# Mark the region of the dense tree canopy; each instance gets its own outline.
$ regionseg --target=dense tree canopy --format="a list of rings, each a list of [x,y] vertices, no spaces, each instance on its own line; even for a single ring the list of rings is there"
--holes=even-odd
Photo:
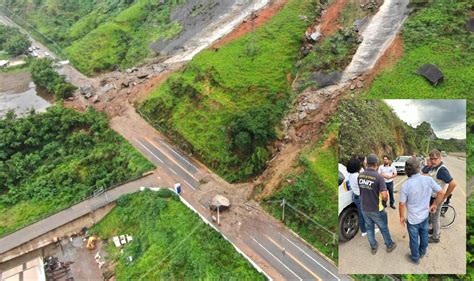
[[[115,280],[122,280],[264,280],[263,275],[259,274],[221,235],[205,223],[194,213],[178,200],[175,194],[168,190],[162,190],[156,192],[148,191],[122,196],[117,202],[117,206],[96,226],[91,231],[98,234],[102,239],[126,233],[133,236],[133,241],[125,246],[122,252],[111,243],[107,246],[108,260],[115,264]],[[124,257],[133,256],[133,263],[128,262]]]
[[[55,95],[56,100],[61,100],[71,96],[76,89],[75,86],[65,81],[65,76],[59,75],[53,67],[53,62],[48,59],[37,59],[33,60],[30,67],[33,81],[35,82],[37,86],[43,87],[47,89],[51,93]]]
[[[34,114],[16,120],[14,114],[9,113],[6,118],[0,121],[0,235],[29,223],[39,217],[65,207],[89,195],[98,188],[105,188],[139,175],[154,167],[134,150],[128,143],[109,128],[107,118],[103,115],[91,109],[82,114],[59,106],[52,106],[46,113]]]
[[[28,48],[30,47],[31,43],[27,36],[21,32],[18,28],[2,25],[0,25],[0,49],[5,51],[12,56],[16,56],[25,53]]]

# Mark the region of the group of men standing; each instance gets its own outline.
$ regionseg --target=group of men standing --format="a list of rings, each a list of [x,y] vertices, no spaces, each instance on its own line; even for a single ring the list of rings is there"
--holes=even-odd
[[[411,253],[406,255],[409,261],[418,264],[426,253],[428,243],[440,243],[440,220],[441,206],[445,200],[449,198],[456,185],[447,168],[442,161],[440,151],[434,150],[430,152],[427,164],[421,169],[419,160],[415,157],[411,157],[405,164],[405,172],[408,178],[403,184],[400,191],[399,206],[400,225],[407,228]],[[391,209],[396,209],[395,203],[393,179],[397,176],[396,168],[391,164],[389,156],[384,156],[383,164],[378,166],[379,160],[375,154],[369,154],[362,166],[357,177],[357,187],[355,191],[354,198],[360,214],[361,228],[363,235],[366,231],[372,254],[377,254],[378,245],[375,235],[377,225],[383,237],[386,247],[386,251],[390,253],[398,246],[391,238],[386,210],[388,200]],[[431,222],[432,229],[428,230]]]

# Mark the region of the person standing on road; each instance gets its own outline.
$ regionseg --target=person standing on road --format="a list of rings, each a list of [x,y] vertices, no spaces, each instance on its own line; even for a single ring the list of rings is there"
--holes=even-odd
[[[360,191],[361,207],[366,224],[368,240],[371,248],[372,254],[376,255],[378,244],[375,238],[375,225],[378,226],[382,234],[388,253],[392,252],[396,247],[396,243],[392,241],[388,226],[388,221],[387,214],[383,206],[382,202],[388,200],[388,195],[384,179],[377,171],[378,157],[374,154],[370,154],[367,158],[367,169],[359,175],[358,182]]]
[[[394,192],[394,186],[393,179],[397,176],[397,172],[395,167],[391,162],[391,158],[390,160],[389,156],[385,155],[383,158],[383,165],[380,165],[379,170],[378,168],[378,173],[384,178],[387,190],[388,190],[390,202],[390,206],[392,209],[396,209],[395,205]],[[386,207],[386,202],[384,202],[384,207]]]
[[[348,178],[349,184],[353,192],[352,195],[352,200],[356,206],[358,211],[359,223],[359,227],[361,232],[361,236],[367,236],[367,231],[365,223],[364,216],[362,215],[362,211],[360,201],[360,191],[358,181],[359,172],[362,168],[361,163],[359,159],[354,157],[349,160],[347,164],[347,170],[349,174]],[[376,233],[380,230],[376,228],[375,232]]]
[[[409,179],[402,185],[400,192],[399,213],[401,225],[408,230],[409,238],[409,243],[411,254],[407,255],[408,260],[418,265],[421,259],[425,256],[428,243],[428,235],[429,213],[437,210],[438,204],[442,202],[444,195],[444,190],[430,177],[419,175],[420,165],[418,159],[411,157],[405,164],[405,172]],[[429,208],[427,207],[430,201],[430,198],[433,193],[436,193],[436,199]],[[405,217],[405,208],[408,213],[407,220]]]
[[[428,175],[433,178],[441,187],[444,190],[447,184],[447,188],[442,201],[443,202],[448,199],[447,203],[448,203],[452,193],[456,186],[457,185],[455,181],[451,176],[447,168],[442,161],[441,152],[435,149],[430,152],[429,157],[432,164],[432,167]],[[433,227],[432,232],[432,237],[429,238],[429,243],[440,243],[440,238],[441,230],[440,223],[441,203],[438,204],[436,212],[430,214],[430,221]],[[431,198],[430,204],[434,201],[435,195],[434,193]]]

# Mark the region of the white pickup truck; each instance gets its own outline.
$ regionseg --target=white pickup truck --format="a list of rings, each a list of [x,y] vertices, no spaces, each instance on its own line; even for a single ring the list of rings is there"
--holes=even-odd
[[[357,208],[355,204],[352,200],[352,196],[353,192],[351,188],[347,179],[349,175],[345,166],[339,163],[338,166],[339,173],[338,180],[339,187],[338,188],[338,193],[339,197],[338,201],[339,205],[338,207],[339,221],[339,240],[343,242],[351,240],[357,233],[359,228],[359,220]]]

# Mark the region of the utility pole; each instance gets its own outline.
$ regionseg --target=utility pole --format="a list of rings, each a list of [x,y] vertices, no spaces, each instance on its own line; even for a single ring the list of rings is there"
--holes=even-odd
[[[285,217],[285,206],[286,202],[285,199],[283,199],[281,204],[282,208],[282,220],[284,223]]]

